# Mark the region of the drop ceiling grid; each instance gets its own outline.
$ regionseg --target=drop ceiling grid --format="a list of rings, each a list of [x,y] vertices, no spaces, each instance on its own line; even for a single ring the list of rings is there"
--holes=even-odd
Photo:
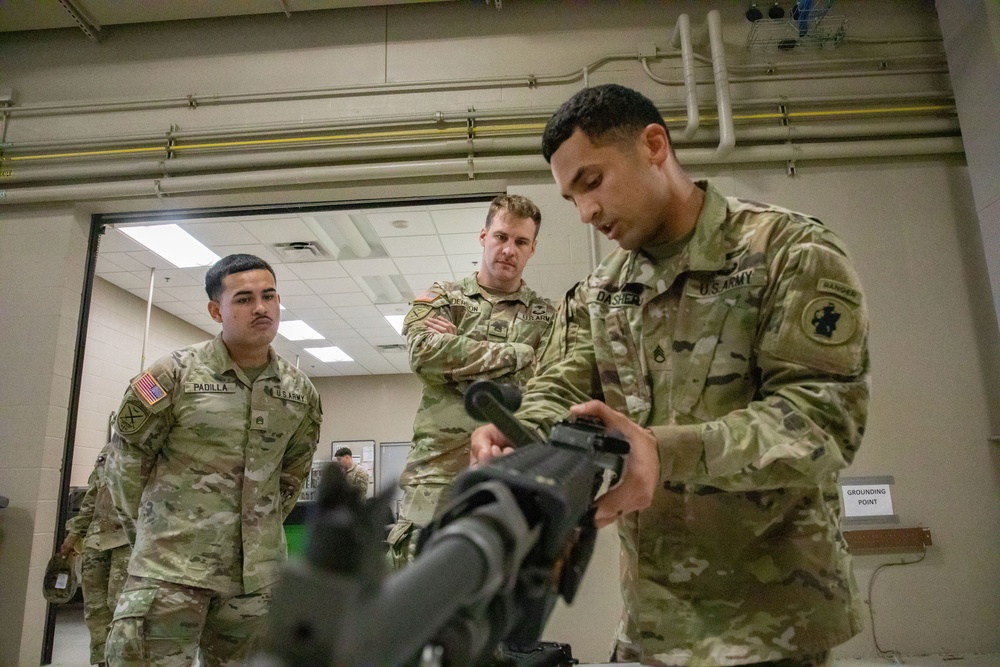
[[[285,263],[273,250],[273,243],[313,242],[325,245],[298,214],[268,214],[244,217],[191,218],[175,222],[220,256],[240,252],[258,255],[273,264],[283,304],[282,320],[302,319],[325,338],[321,341],[288,341],[279,335],[274,344],[280,354],[298,363],[313,376],[329,376],[410,372],[406,351],[382,350],[378,346],[405,344],[404,340],[382,316],[406,314],[409,300],[437,281],[460,279],[474,272],[482,256],[478,233],[484,224],[488,203],[473,204],[419,205],[336,212],[341,216],[352,215],[368,223],[378,245],[369,258]],[[109,228],[102,241],[96,274],[145,301],[149,290],[150,267],[155,267],[153,305],[214,335],[221,329],[207,314],[203,287],[206,267],[178,269],[115,229]],[[405,303],[375,303],[375,293],[368,281],[400,275],[410,291],[400,290]],[[325,363],[305,352],[306,348],[336,345],[354,358],[353,362]],[[324,211],[305,214],[323,220]]]

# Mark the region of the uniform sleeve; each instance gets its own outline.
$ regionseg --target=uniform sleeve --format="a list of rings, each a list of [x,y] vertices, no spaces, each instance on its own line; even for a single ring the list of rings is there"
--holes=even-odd
[[[282,460],[282,469],[280,479],[280,487],[283,521],[292,510],[299,496],[304,482],[310,470],[319,439],[322,416],[322,411],[318,396],[313,395],[307,415],[291,437]]]
[[[96,467],[91,473],[88,480],[88,487],[83,499],[78,514],[66,522],[66,532],[81,538],[87,535],[90,524],[93,519],[99,485],[99,475]]]
[[[761,379],[757,397],[746,406],[703,424],[655,426],[651,429],[657,439],[663,480],[705,484],[730,491],[739,491],[813,485],[851,464],[860,443],[866,422],[869,393],[868,318],[860,282],[840,243],[827,232],[818,241],[794,244],[788,251],[779,253],[771,263],[770,288],[765,291],[758,332],[756,369]]]
[[[142,493],[161,450],[166,442],[173,424],[172,399],[171,395],[175,382],[171,368],[162,362],[158,362],[146,373],[135,380],[126,391],[116,418],[116,427],[106,465],[107,486],[129,543],[134,546],[136,535],[136,524]],[[148,376],[154,379],[158,388],[155,394],[163,393],[162,397],[152,402],[136,390],[136,382]]]
[[[442,334],[426,328],[426,320],[433,316],[441,317],[455,323],[448,300],[436,284],[426,295],[429,300],[415,301],[404,321],[404,333],[407,339],[410,367],[426,384],[440,384],[498,378],[532,366],[535,360],[535,351],[531,346],[521,343],[503,343],[477,340],[461,334]]]
[[[520,410],[516,414],[517,419],[547,435],[553,423],[567,415],[570,406],[603,396],[597,378],[592,332],[590,326],[590,317],[580,284],[567,292],[555,314],[539,359],[537,373],[525,386]]]

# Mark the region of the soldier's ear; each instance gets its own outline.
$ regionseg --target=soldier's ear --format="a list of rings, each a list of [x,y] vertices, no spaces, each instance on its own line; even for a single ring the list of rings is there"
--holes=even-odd
[[[218,323],[222,323],[221,310],[219,304],[216,300],[209,300],[207,308],[209,313],[213,320]]]

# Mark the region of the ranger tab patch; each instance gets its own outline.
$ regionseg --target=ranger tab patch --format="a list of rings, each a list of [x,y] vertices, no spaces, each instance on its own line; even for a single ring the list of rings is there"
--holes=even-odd
[[[153,376],[148,372],[143,374],[134,380],[131,385],[136,394],[140,396],[150,407],[166,396],[166,393]]]

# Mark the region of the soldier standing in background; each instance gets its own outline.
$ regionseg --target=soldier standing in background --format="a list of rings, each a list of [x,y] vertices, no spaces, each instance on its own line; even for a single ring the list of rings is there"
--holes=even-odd
[[[105,645],[118,598],[126,579],[130,547],[107,487],[105,463],[112,444],[108,443],[100,453],[88,481],[88,487],[78,513],[66,523],[67,534],[59,549],[60,555],[66,558],[74,551],[82,550],[81,580],[84,600],[84,618],[90,634],[90,663],[101,666],[105,665]]]
[[[282,523],[295,504],[312,462],[322,420],[319,396],[308,377],[274,352],[270,345],[279,329],[279,299],[273,269],[253,255],[228,255],[208,270],[205,281],[210,316],[223,327],[215,339],[176,351],[156,362],[130,384],[118,413],[116,445],[109,458],[108,484],[133,549],[128,578],[116,609],[107,646],[108,665],[190,665],[199,649],[205,666],[238,664],[250,656],[263,629],[273,585],[287,556]]]
[[[335,453],[335,457],[345,474],[349,486],[356,491],[363,501],[367,496],[369,481],[369,476],[367,470],[356,464],[353,460],[353,451],[348,447],[341,447]]]
[[[464,390],[478,379],[492,379],[521,386],[532,375],[534,363],[554,311],[550,304],[523,283],[522,273],[535,248],[542,214],[531,200],[518,195],[500,195],[491,202],[484,228],[479,232],[483,253],[478,272],[458,282],[437,283],[416,299],[404,322],[411,368],[423,382],[422,398],[415,418],[413,442],[400,482],[404,493],[398,520],[388,537],[390,562],[397,568],[412,560],[419,530],[428,524],[443,501],[444,490],[468,464],[470,435],[478,424],[464,412]]]
[[[724,196],[708,182],[693,182],[677,162],[664,121],[652,101],[620,85],[586,88],[561,106],[545,127],[542,148],[562,195],[576,206],[582,222],[593,225],[620,246],[568,295],[516,416],[542,431],[567,412],[598,417],[632,445],[621,482],[597,502],[596,524],[618,523],[624,608],[613,659],[650,665],[810,667],[830,664],[829,650],[862,630],[861,605],[845,541],[839,531],[838,472],[853,461],[864,433],[869,393],[868,318],[859,280],[841,241],[815,218],[773,206]],[[486,425],[472,435],[473,461],[483,462],[510,445],[495,426]]]

